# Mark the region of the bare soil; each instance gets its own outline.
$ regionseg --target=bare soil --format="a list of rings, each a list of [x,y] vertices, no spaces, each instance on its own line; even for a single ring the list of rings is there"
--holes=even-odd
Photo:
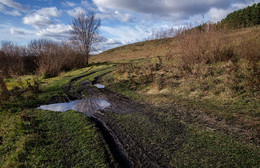
[[[108,145],[116,163],[111,167],[170,167],[168,163],[172,160],[167,154],[164,149],[172,149],[171,154],[178,150],[186,140],[185,138],[186,126],[188,124],[196,125],[204,129],[209,129],[213,131],[218,131],[236,138],[242,141],[245,141],[259,145],[259,133],[254,132],[241,128],[241,126],[232,125],[223,119],[210,116],[204,113],[176,105],[163,105],[157,106],[141,102],[137,102],[112,91],[106,88],[100,90],[92,85],[98,83],[102,83],[102,77],[104,74],[95,78],[93,82],[85,81],[80,84],[80,88],[74,88],[73,83],[88,75],[95,73],[94,71],[89,74],[72,79],[68,85],[63,89],[70,99],[79,99],[83,97],[82,92],[86,89],[90,97],[96,97],[106,99],[111,105],[103,110],[98,111],[91,117],[96,124],[103,136],[105,141]],[[138,137],[131,135],[116,119],[115,115],[124,115],[133,114],[135,113],[141,113],[149,117],[149,119],[155,123],[154,130],[164,127],[164,129],[170,129],[172,136],[166,141],[170,143],[160,144],[152,144],[143,141]],[[173,123],[163,122],[157,112],[159,112],[166,117],[170,115],[172,117],[177,121]],[[254,137],[249,140],[248,137]]]

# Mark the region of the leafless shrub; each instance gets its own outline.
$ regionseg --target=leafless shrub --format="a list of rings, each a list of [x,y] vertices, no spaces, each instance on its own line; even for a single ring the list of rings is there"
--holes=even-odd
[[[196,34],[198,33],[194,32],[193,33],[180,36],[178,38],[179,43],[178,44],[177,49],[181,55],[182,65],[183,69],[190,71],[190,66],[198,64],[208,64],[230,60],[234,58],[236,54],[235,51],[234,46],[232,46],[230,40],[227,38],[221,36],[223,35],[219,32],[215,32],[207,33],[207,32]]]
[[[238,49],[238,53],[243,56],[244,59],[249,61],[248,62],[249,66],[246,69],[252,73],[249,75],[247,75],[248,81],[249,79],[248,85],[255,86],[258,90],[260,86],[260,70],[259,66],[260,62],[260,43],[255,40],[248,40],[250,41],[245,41],[241,43]]]
[[[14,76],[23,74],[23,62],[21,58],[22,54],[22,48],[17,46],[10,42],[2,42],[2,45],[0,53],[0,71],[2,76],[6,76],[6,77],[10,76]]]
[[[30,43],[28,47],[30,52],[30,55],[34,55],[38,57],[36,60],[37,60],[37,64],[38,70],[39,73],[45,75],[45,77],[51,77],[56,76],[61,72],[70,70],[74,68],[80,68],[84,66],[85,64],[85,59],[87,59],[70,45],[66,43],[60,43],[49,40],[43,39],[39,39],[41,40],[35,40]]]
[[[70,70],[74,68],[81,68],[85,66],[86,58],[85,56],[76,50],[70,45],[66,43],[62,43],[60,46],[60,54],[64,56],[63,57],[62,71],[66,71]]]
[[[41,52],[40,52],[38,65],[39,67],[39,73],[44,74],[46,78],[47,77],[50,77],[57,76],[61,70],[62,64],[61,62],[63,61],[62,57],[60,54],[60,49],[58,44],[54,42],[50,41],[45,43]]]
[[[259,68],[260,60],[260,44],[258,41],[259,35],[252,36],[248,34],[242,37],[237,37],[237,34],[231,33],[227,30],[212,26],[205,30],[200,31],[200,29],[189,30],[175,37],[177,43],[174,47],[174,51],[168,53],[164,59],[166,62],[173,62],[171,68],[173,73],[177,73],[181,74],[180,76],[186,79],[191,78],[195,80],[200,78],[205,80],[218,75],[216,74],[218,70],[212,70],[211,67],[220,67],[223,65],[229,65],[222,77],[226,76],[225,88],[226,87],[234,92],[234,94],[240,93],[256,93],[260,85],[260,72]],[[163,70],[170,67],[164,65]],[[203,70],[206,66],[208,70]],[[177,55],[177,59],[173,58]],[[233,34],[236,37],[232,38]],[[167,63],[168,66],[172,64]],[[208,72],[205,75],[204,72]]]

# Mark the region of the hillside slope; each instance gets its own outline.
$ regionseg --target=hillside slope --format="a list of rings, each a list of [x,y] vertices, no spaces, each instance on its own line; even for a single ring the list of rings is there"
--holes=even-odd
[[[135,59],[145,58],[149,58],[157,56],[165,56],[171,49],[173,44],[173,40],[169,38],[170,39],[163,39],[140,42],[119,47],[108,50],[100,54],[93,56],[90,58],[90,62],[104,62],[108,61],[115,62],[126,60]]]
[[[172,39],[160,40],[156,40],[134,44],[113,49],[93,57],[91,61],[96,61],[100,60],[107,61],[123,62],[114,74],[107,79],[107,84],[111,86],[116,92],[119,92],[133,99],[139,99],[150,103],[164,106],[166,104],[180,104],[198,111],[209,114],[211,118],[219,118],[233,125],[235,124],[242,128],[253,130],[255,136],[259,136],[260,127],[259,123],[260,119],[259,107],[260,91],[259,74],[260,76],[260,27],[244,28],[243,29],[202,32],[190,32],[190,34],[181,35]],[[130,61],[126,59],[135,59]]]
[[[105,61],[115,62],[132,59],[148,58],[160,56],[166,56],[175,51],[177,47],[178,43],[178,38],[170,38],[166,39],[162,39],[140,42],[119,47],[108,50],[100,54],[93,56],[90,58],[90,62],[107,62]],[[254,38],[260,34],[260,28],[259,26],[257,27],[248,28],[233,30],[226,30],[226,31],[222,33],[228,38],[233,39],[236,43],[240,43],[247,39],[251,39]]]

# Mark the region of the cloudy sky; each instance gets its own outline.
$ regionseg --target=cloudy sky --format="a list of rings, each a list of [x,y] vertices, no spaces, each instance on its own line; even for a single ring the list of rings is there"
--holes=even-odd
[[[225,17],[228,13],[255,3],[260,2],[260,0],[70,0],[66,1],[58,0],[0,0],[0,41],[12,41],[19,45],[26,45],[31,39],[48,38],[59,41],[68,39],[72,18],[79,12],[85,12],[89,10],[95,11],[98,17],[102,18],[102,24],[100,28],[100,34],[105,37],[104,48],[110,48],[142,40],[153,34],[151,33],[163,29],[167,29],[173,27],[186,26],[191,24],[196,25],[207,21],[211,21],[215,22],[220,20]]]

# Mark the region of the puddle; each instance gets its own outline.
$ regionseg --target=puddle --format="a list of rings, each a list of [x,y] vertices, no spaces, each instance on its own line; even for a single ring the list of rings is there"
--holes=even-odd
[[[103,88],[101,89],[105,88],[105,86],[100,84],[96,84],[93,86],[96,86],[98,88]]]
[[[66,103],[60,103],[45,105],[41,105],[38,109],[54,111],[57,111],[64,112],[68,110],[72,110],[81,112],[89,116],[90,116],[96,112],[97,110],[104,109],[110,106],[110,103],[103,99],[91,98],[85,98],[81,100],[77,100]]]

